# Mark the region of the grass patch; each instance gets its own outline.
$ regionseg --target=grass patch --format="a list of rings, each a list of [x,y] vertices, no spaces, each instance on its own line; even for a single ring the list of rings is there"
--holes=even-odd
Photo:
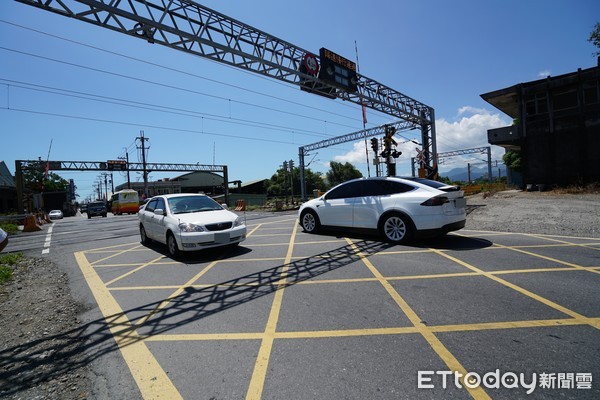
[[[4,230],[9,235],[18,233],[18,225],[13,223],[0,223],[0,228]]]
[[[13,274],[13,270],[12,266],[16,264],[19,260],[23,258],[23,255],[20,253],[10,253],[12,254],[7,254],[0,256],[0,285],[11,279]]]
[[[9,253],[11,254],[7,254],[0,256],[0,265],[12,265],[16,264],[19,260],[23,258],[23,254],[21,253]]]
[[[0,265],[0,284],[2,284],[6,282],[11,279],[13,274],[13,270],[10,266],[6,265]]]

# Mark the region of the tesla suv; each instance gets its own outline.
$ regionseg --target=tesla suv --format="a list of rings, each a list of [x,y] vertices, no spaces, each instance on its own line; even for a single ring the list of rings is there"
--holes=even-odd
[[[435,237],[463,228],[466,221],[466,202],[463,192],[458,187],[422,178],[375,177],[357,179],[345,182],[333,188],[322,196],[304,203],[299,210],[299,223],[306,232],[313,233],[324,227],[377,231],[385,240],[394,243],[404,243],[415,237]]]

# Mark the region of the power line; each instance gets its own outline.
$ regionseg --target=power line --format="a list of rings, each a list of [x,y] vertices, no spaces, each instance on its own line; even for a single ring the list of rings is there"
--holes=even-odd
[[[284,102],[321,112],[323,111],[321,108],[310,106],[303,103],[292,101],[288,99],[271,95],[265,93],[235,85],[196,74],[163,65],[106,49],[45,32],[8,21],[0,19],[0,22],[16,27],[67,42],[73,44],[85,47],[112,55],[159,68],[215,83],[262,96]],[[285,87],[295,87],[284,82],[274,81],[269,78],[251,73],[247,71],[240,70],[231,66],[224,65],[232,70],[245,73],[256,78],[259,78],[274,84],[278,84]],[[329,112],[327,113],[355,121],[360,121],[357,119],[346,115]],[[344,103],[334,103],[334,104],[354,109],[352,105]],[[216,63],[216,61],[209,59],[208,61]]]
[[[58,63],[109,75],[115,76],[120,78],[127,79],[143,83],[158,86],[169,89],[181,91],[197,95],[204,96],[224,101],[233,102],[238,104],[284,114],[315,121],[323,121],[322,119],[301,114],[260,105],[248,102],[241,101],[198,91],[154,81],[124,74],[104,70],[53,58],[39,55],[27,52],[0,46],[0,50],[11,52],[35,58]],[[325,121],[331,124],[352,129],[355,127],[331,121]]]
[[[180,115],[195,118],[204,118],[211,120],[229,124],[243,125],[247,126],[279,131],[286,130],[291,133],[296,133],[309,136],[326,137],[331,136],[313,131],[273,124],[237,118],[229,118],[215,114],[206,113],[160,105],[113,97],[99,95],[95,94],[52,87],[0,78],[1,81],[10,83],[10,87],[75,98],[135,108],[161,112],[176,115]]]

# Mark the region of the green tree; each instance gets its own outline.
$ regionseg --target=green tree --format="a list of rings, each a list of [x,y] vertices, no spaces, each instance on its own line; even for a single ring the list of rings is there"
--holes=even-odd
[[[596,48],[600,50],[600,22],[597,22],[594,27],[593,31],[590,34],[588,41],[592,43]],[[598,56],[600,56],[600,51],[596,51],[593,55]]]
[[[41,192],[64,191],[69,189],[69,182],[61,177],[57,174],[49,171],[47,178],[45,172],[46,162],[42,161],[27,164],[27,169],[23,169],[23,180],[24,188],[29,189],[34,192]]]
[[[522,157],[520,152],[516,151],[510,150],[503,155],[503,161],[505,165],[515,171],[521,171],[522,167]]]
[[[290,175],[290,171],[279,168],[266,183],[266,191],[268,196],[287,196],[291,195]],[[305,168],[304,175],[306,186],[307,195],[310,195],[314,189],[324,190],[324,185],[323,180],[320,173],[314,172],[308,168]],[[299,168],[295,167],[293,170],[292,178],[293,182],[293,191],[294,197],[300,197],[300,177]]]
[[[339,162],[331,161],[330,164],[330,170],[326,173],[326,177],[328,181],[329,187],[332,187],[349,180],[363,177],[362,173],[358,170],[351,164],[347,162],[343,164]]]

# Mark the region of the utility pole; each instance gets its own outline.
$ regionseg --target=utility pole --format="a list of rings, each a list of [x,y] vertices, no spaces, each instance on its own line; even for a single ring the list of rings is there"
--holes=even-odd
[[[127,170],[127,177],[128,189],[131,189],[130,175],[129,168],[129,161],[128,150],[126,146],[125,149],[126,160]]]
[[[469,162],[467,165],[468,180],[468,184],[472,183],[471,182],[471,165]]]
[[[144,194],[144,198],[148,198],[148,175],[146,157],[146,148],[145,144],[146,140],[150,140],[144,136],[144,131],[140,131],[140,137],[135,138],[141,141],[141,147],[138,147],[138,149],[141,149],[143,169]]]

